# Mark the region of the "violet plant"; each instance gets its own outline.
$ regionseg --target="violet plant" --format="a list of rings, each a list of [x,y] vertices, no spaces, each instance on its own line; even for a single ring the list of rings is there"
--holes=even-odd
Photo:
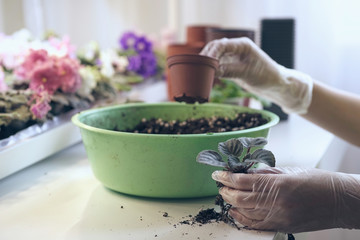
[[[264,149],[258,149],[251,153],[251,149],[255,147],[261,147],[267,145],[267,140],[262,137],[255,138],[243,137],[238,138],[233,138],[226,141],[218,143],[218,151],[227,157],[227,161],[224,161],[222,155],[216,151],[212,150],[205,150],[199,153],[196,159],[197,162],[217,167],[222,167],[229,171],[236,173],[247,173],[247,171],[257,163],[263,163],[271,167],[275,167],[275,158],[272,152]]]
[[[262,137],[253,138],[245,137],[238,138],[233,138],[218,144],[218,150],[221,154],[213,150],[205,150],[200,152],[195,160],[200,163],[217,167],[222,167],[226,170],[235,173],[247,173],[247,171],[257,163],[263,163],[271,167],[275,167],[275,158],[272,152],[264,149],[258,149],[251,153],[251,149],[255,147],[262,147],[267,144],[267,140]],[[222,221],[240,229],[237,225],[232,217],[228,213],[232,205],[225,202],[221,195],[217,194],[214,204],[220,206],[221,211],[220,213],[214,212],[217,217],[217,221]],[[224,161],[221,153],[227,157],[227,161]],[[224,186],[220,182],[216,182],[218,187]],[[212,211],[216,211],[213,208]]]
[[[135,34],[134,32],[125,32],[119,40],[120,47],[123,49],[123,53],[128,59],[129,64],[128,65],[127,70],[134,73],[138,74],[144,78],[148,78],[153,76],[157,74],[158,68],[157,57],[155,52],[153,49],[153,44],[147,37]]]

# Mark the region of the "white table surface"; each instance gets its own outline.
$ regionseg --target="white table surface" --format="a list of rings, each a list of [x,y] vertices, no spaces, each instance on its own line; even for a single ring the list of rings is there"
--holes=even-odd
[[[188,214],[196,215],[201,208],[214,207],[214,198],[184,199],[165,200],[134,197],[110,191],[103,187],[93,175],[82,143],[78,143],[33,165],[5,178],[0,181],[0,240],[32,240],[67,239],[65,240],[126,239],[239,239],[259,240],[285,239],[285,234],[247,230],[239,230],[222,223],[213,223],[200,226],[180,224],[181,221],[189,219]],[[331,134],[310,123],[298,116],[290,116],[289,120],[280,123],[270,130],[269,143],[265,148],[270,150],[275,154],[277,161],[277,166],[292,166],[315,167],[328,151],[333,138]],[[32,151],[42,151],[41,145]],[[168,212],[168,217],[163,216],[164,212]],[[164,87],[159,84],[160,90]],[[26,153],[22,156],[26,158]]]
[[[93,176],[83,145],[80,143],[64,150],[38,163],[0,181],[0,240],[21,239],[84,239],[88,240],[97,239],[219,239],[255,239],[260,240],[281,239],[282,235],[271,232],[264,232],[245,230],[238,230],[222,223],[191,226],[178,223],[187,219],[189,214],[195,215],[202,208],[214,207],[213,198],[178,200],[163,200],[134,197],[113,192],[104,188]],[[332,135],[297,116],[291,116],[288,121],[282,122],[273,128],[270,133],[269,142],[266,148],[274,152],[279,166],[297,166],[314,167],[326,151],[332,139]],[[163,217],[164,212],[168,213],[169,217]],[[41,151],[40,145],[37,151]]]

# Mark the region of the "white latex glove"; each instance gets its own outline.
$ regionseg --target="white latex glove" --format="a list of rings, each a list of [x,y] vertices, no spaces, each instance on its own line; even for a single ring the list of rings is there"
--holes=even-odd
[[[330,172],[323,170],[316,169],[284,168],[271,168],[263,170],[252,170],[257,174],[236,174],[225,171],[215,171],[212,176],[214,180],[221,182],[225,185],[219,191],[225,201],[232,205],[230,215],[240,223],[253,229],[277,231],[287,233],[294,233],[311,231],[334,228],[360,228],[360,176],[347,174]]]
[[[200,54],[216,58],[220,61],[218,76],[232,79],[245,89],[251,92],[267,99],[281,106],[284,111],[288,113],[292,113],[305,114],[311,102],[313,83],[311,77],[303,73],[290,69],[288,69],[278,64],[259,48],[254,42],[244,36],[243,38],[238,38],[215,40],[208,43],[201,52]]]

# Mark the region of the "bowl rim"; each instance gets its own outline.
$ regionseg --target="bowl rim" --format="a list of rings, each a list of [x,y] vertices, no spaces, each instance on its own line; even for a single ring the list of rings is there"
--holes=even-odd
[[[227,104],[215,103],[205,103],[201,104],[197,103],[193,104],[186,104],[185,102],[164,102],[162,103],[129,103],[89,109],[79,112],[72,116],[71,121],[77,126],[81,129],[85,129],[89,131],[94,132],[111,135],[115,135],[122,136],[120,135],[133,136],[140,136],[155,137],[159,138],[164,137],[176,137],[181,138],[188,137],[198,137],[219,136],[227,136],[238,135],[241,131],[241,133],[245,133],[269,129],[279,123],[280,119],[277,115],[269,111],[260,109],[256,109],[240,106],[231,105]],[[206,106],[213,107],[211,106],[224,107],[236,107],[236,108],[249,110],[249,112],[264,113],[268,117],[270,117],[270,121],[267,123],[257,127],[241,130],[216,133],[187,134],[154,134],[140,133],[124,132],[104,129],[88,125],[80,121],[80,117],[85,115],[93,114],[100,111],[108,111],[112,109],[123,108],[127,108],[140,106],[142,107],[146,106],[150,107],[163,106],[183,106],[188,105],[191,107],[198,106]]]

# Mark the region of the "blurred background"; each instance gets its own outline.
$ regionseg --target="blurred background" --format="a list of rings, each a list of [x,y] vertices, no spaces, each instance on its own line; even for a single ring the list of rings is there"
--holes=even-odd
[[[358,65],[358,56],[360,56],[360,20],[358,16],[359,2],[355,0],[296,0],[290,1],[282,0],[141,0],[11,0],[0,0],[0,31],[9,34],[22,28],[27,28],[35,35],[40,36],[47,30],[52,30],[61,35],[68,34],[75,45],[81,45],[91,40],[97,40],[102,48],[115,46],[120,34],[128,30],[137,30],[147,34],[158,34],[167,30],[175,31],[177,40],[185,41],[186,26],[194,24],[214,24],[230,28],[242,28],[255,30],[255,36],[257,43],[259,39],[259,31],[261,18],[295,18],[295,67],[299,70],[306,72],[315,78],[319,80],[349,91],[360,93],[360,81],[357,80],[360,73]]]
[[[360,94],[360,19],[359,14],[360,2],[355,0],[232,0],[60,0],[0,0],[0,32],[10,34],[23,28],[30,30],[36,37],[41,37],[46,30],[51,30],[60,35],[68,35],[75,45],[82,45],[92,40],[97,40],[102,49],[118,45],[118,37],[125,31],[138,31],[150,36],[169,35],[173,36],[173,41],[182,42],[186,41],[186,27],[192,25],[216,25],[227,28],[248,29],[255,31],[255,42],[260,45],[261,20],[266,19],[295,19],[294,68],[307,73],[316,79],[338,88]],[[343,166],[335,170],[360,173],[359,165],[354,161],[359,155],[359,149],[349,145],[340,156],[344,158]],[[305,239],[360,239],[348,231],[334,231],[322,233],[315,233]]]

